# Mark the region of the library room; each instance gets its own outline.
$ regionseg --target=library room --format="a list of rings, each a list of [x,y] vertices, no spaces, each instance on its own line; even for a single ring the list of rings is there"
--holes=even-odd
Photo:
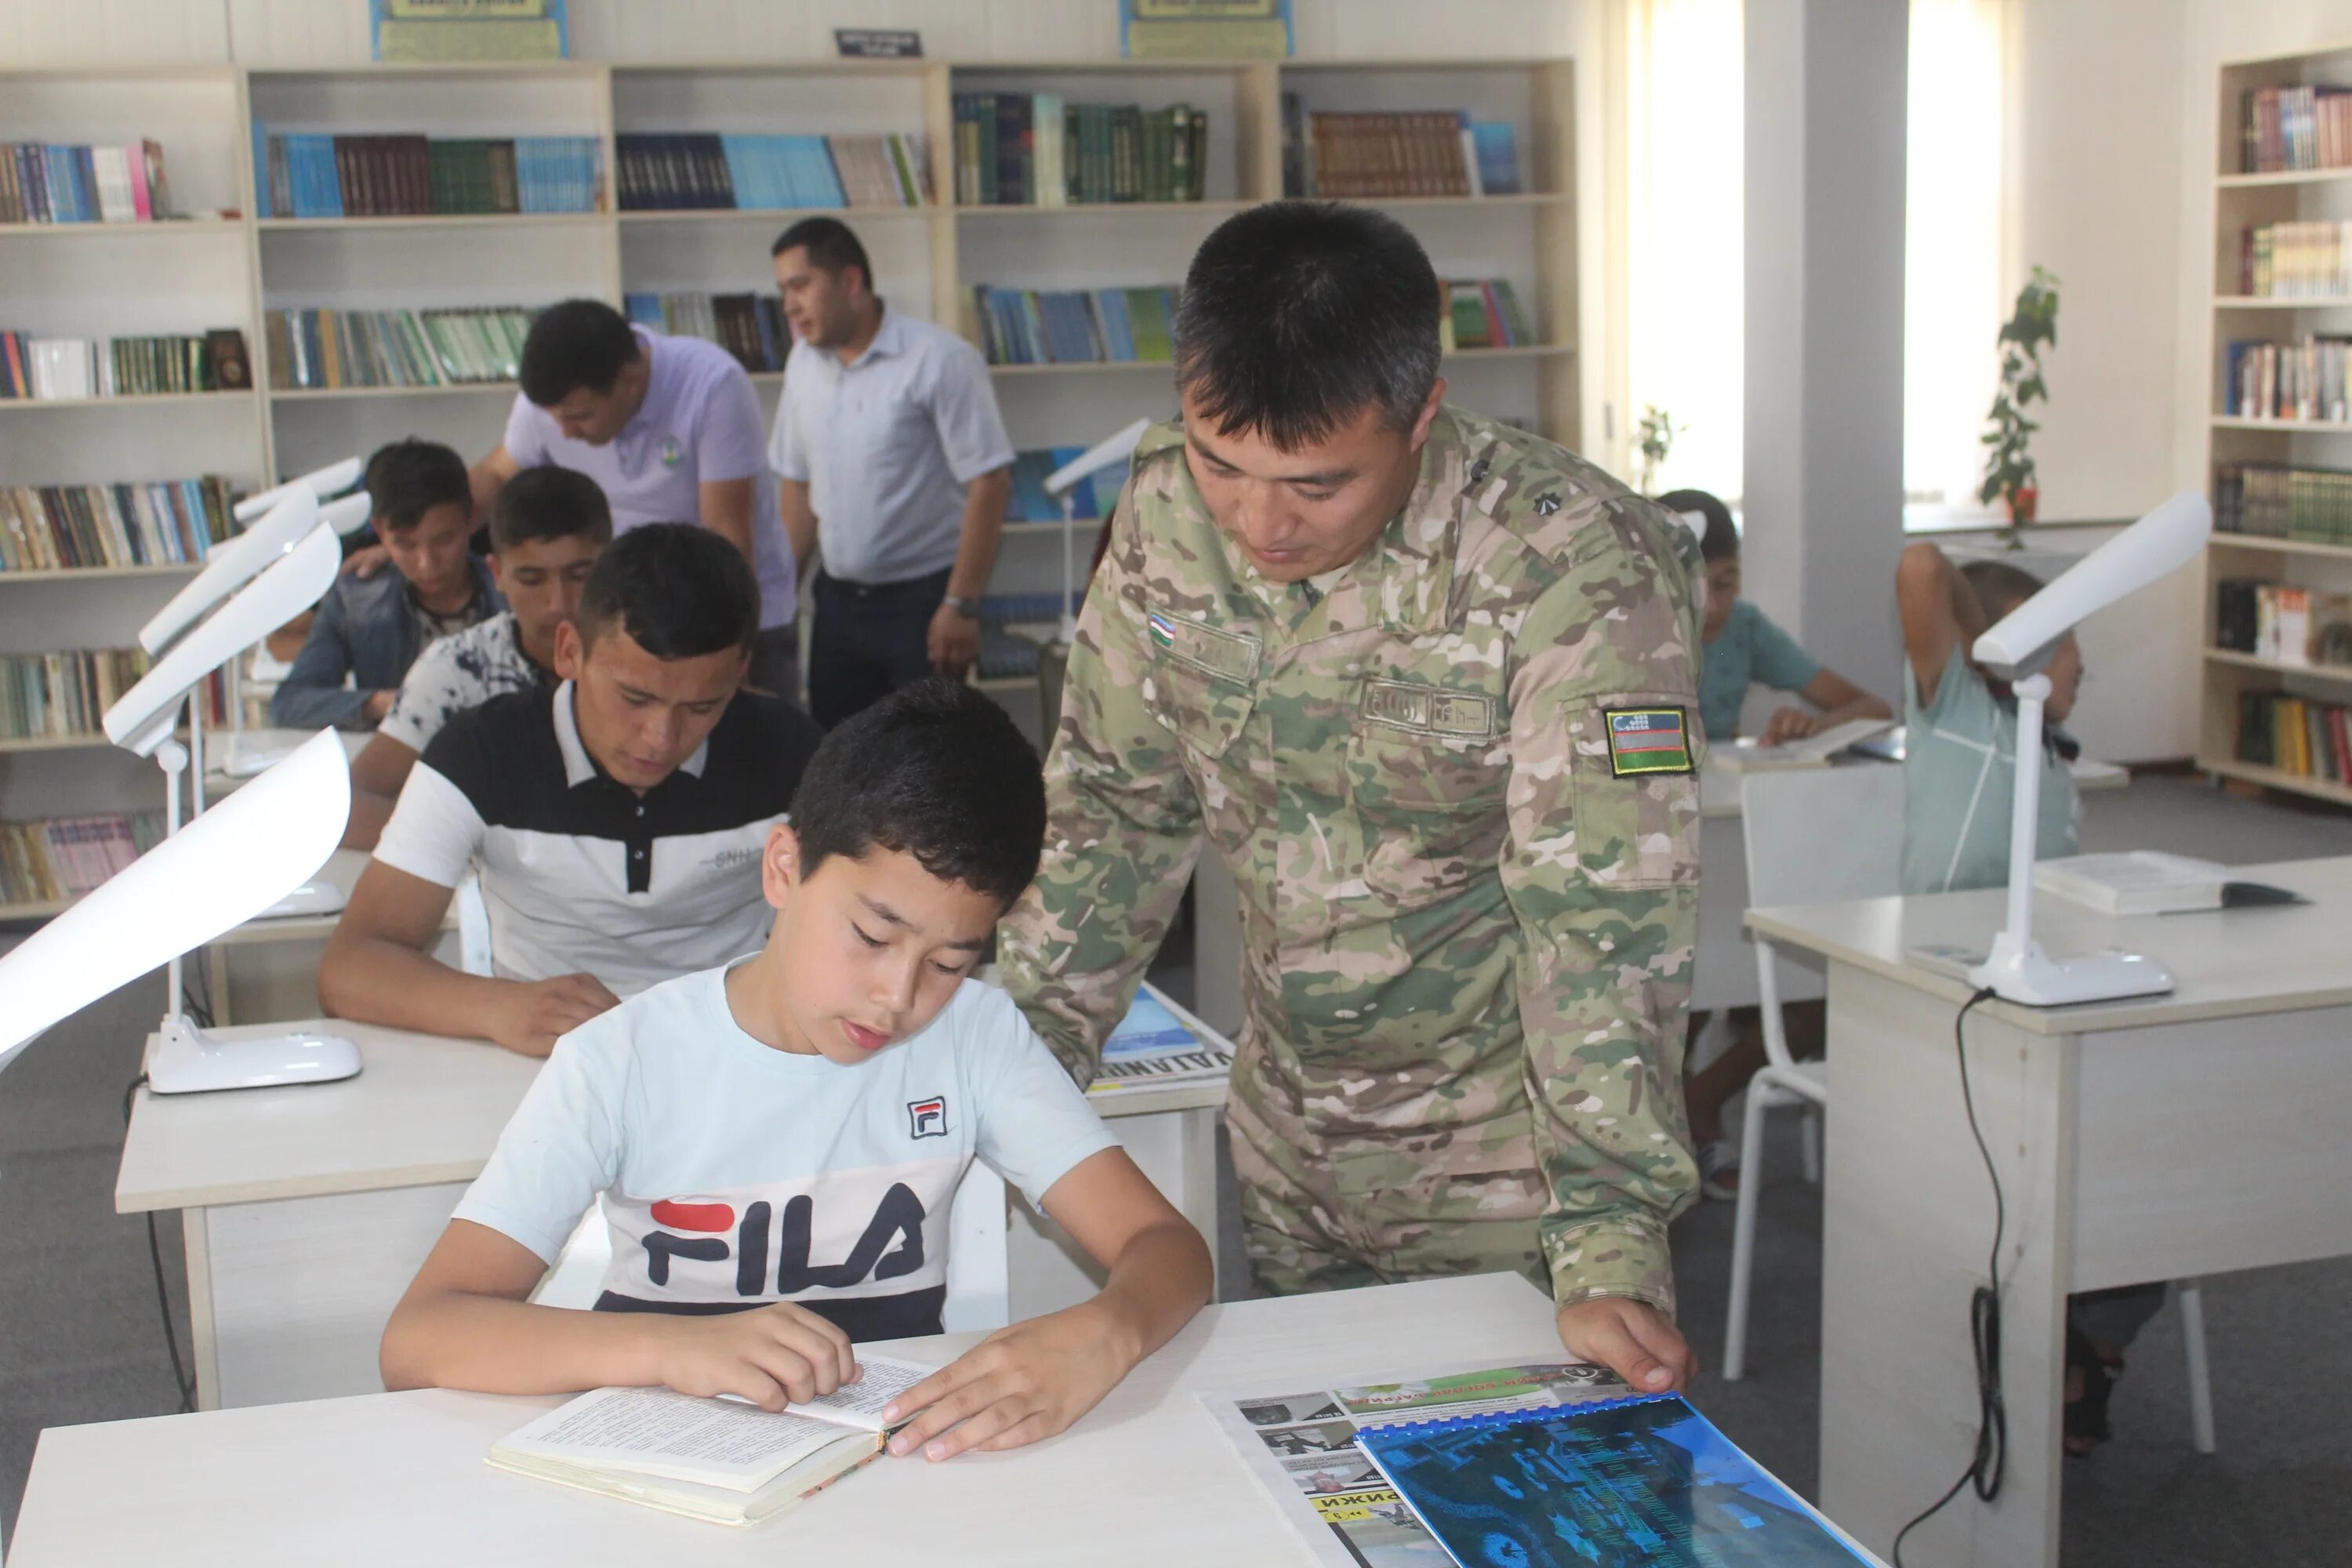
[[[1411,1568],[2200,1568],[2338,1561],[2352,1532],[2352,0],[0,0],[0,1555],[10,1567],[816,1561]]]

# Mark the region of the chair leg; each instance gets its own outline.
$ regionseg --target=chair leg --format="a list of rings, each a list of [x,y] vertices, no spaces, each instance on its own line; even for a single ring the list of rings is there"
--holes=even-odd
[[[2180,1281],[2176,1289],[2182,1323],[2194,1447],[2199,1453],[2210,1455],[2217,1451],[2208,1354],[2200,1283],[2194,1279]]]
[[[1801,1141],[1804,1178],[1811,1184],[1818,1186],[1822,1180],[1822,1136],[1821,1111],[1818,1107],[1808,1103],[1803,1110],[1801,1132]]]
[[[1752,1269],[1755,1221],[1763,1148],[1763,1121],[1771,1095],[1764,1084],[1751,1081],[1746,1091],[1738,1188],[1736,1205],[1730,1302],[1727,1315],[1723,1375],[1727,1382],[1743,1378]]]

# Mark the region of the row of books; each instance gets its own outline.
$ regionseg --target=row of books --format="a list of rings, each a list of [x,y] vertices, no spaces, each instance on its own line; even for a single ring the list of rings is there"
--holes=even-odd
[[[109,338],[37,337],[25,333],[0,331],[0,399],[54,400],[248,389],[250,381],[243,333],[238,329],[215,329],[205,334]]]
[[[632,292],[624,295],[625,313],[636,323],[667,334],[700,337],[729,350],[750,373],[781,372],[793,340],[782,316],[780,297],[748,292],[716,295],[697,290],[668,293]]]
[[[2251,227],[2243,231],[2241,247],[2240,293],[2253,297],[2304,298],[2336,298],[2352,294],[2352,221],[2294,220]]]
[[[2233,417],[2298,422],[2344,422],[2347,419],[2347,360],[2352,357],[2352,337],[2313,334],[2299,344],[2242,340],[2226,345],[2223,413]]]
[[[739,134],[691,133],[626,133],[616,137],[620,209],[629,211],[717,208],[745,210],[920,206],[930,203],[925,142],[919,134]]]
[[[2286,665],[2352,667],[2352,594],[2243,579],[2225,579],[2216,584],[2216,647]]]
[[[418,133],[374,134],[271,133],[258,121],[254,128],[258,165],[256,184],[259,216],[306,219],[521,213],[586,213],[603,209],[599,141],[593,136],[530,136],[492,139],[436,139]]]
[[[2216,531],[2316,543],[2352,545],[2352,472],[2269,464],[2224,464],[2215,468],[2213,503]]]
[[[125,223],[152,221],[173,216],[161,146],[151,139],[137,143],[119,145],[0,142],[0,224]]]
[[[73,650],[0,656],[0,739],[16,740],[96,734],[104,712],[146,672],[149,661],[144,651],[137,648]]]
[[[208,475],[200,479],[100,484],[0,488],[0,572],[53,571],[195,563],[205,559],[211,548],[235,532],[232,512],[236,491],[228,479]]]
[[[2352,165],[2352,88],[2325,84],[2263,87],[2244,92],[2242,101],[2242,172],[2251,174],[2277,173]]]
[[[1148,111],[1136,104],[1073,104],[1058,94],[965,93],[953,98],[956,200],[964,205],[1063,205],[1147,202],[1198,202],[1205,195],[1207,114],[1182,103]]]
[[[1046,492],[1045,480],[1056,470],[1079,458],[1087,448],[1076,446],[1019,451],[1015,455],[1006,521],[1013,522],[1059,522],[1062,519],[1061,503]],[[1118,484],[1108,472],[1082,479],[1069,492],[1075,518],[1095,520],[1102,516],[1095,486],[1096,477],[1104,479],[1115,497]]]
[[[151,811],[0,823],[0,904],[58,903],[89,893],[161,840],[163,831],[163,813]]]
[[[1458,350],[1533,346],[1538,340],[1508,280],[1497,279],[1452,280],[1446,283],[1447,307],[1441,316],[1441,347],[1445,353]]]
[[[268,311],[265,325],[272,385],[304,389],[430,386],[515,381],[522,347],[535,312],[522,307],[483,307],[467,309],[346,310],[324,308],[292,308]]]
[[[2239,761],[2303,777],[2344,784],[2352,783],[2352,733],[2347,733],[2347,710],[2345,706],[2276,692],[2249,691],[2241,694],[2236,753]]]
[[[1514,126],[1508,121],[1480,121],[1463,111],[1360,112],[1307,111],[1297,94],[1285,93],[1282,102],[1285,194],[1293,197],[1360,198],[1517,195],[1522,188]]]
[[[990,364],[1162,362],[1172,361],[1172,331],[1176,291],[1170,288],[1097,289],[1091,290],[1027,290],[974,285],[966,291],[966,335],[979,339]]]

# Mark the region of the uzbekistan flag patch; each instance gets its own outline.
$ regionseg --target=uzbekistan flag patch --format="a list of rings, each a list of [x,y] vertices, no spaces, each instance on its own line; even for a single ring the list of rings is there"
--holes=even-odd
[[[1621,777],[1654,773],[1688,773],[1694,771],[1687,731],[1686,709],[1675,707],[1604,710],[1612,776]]]

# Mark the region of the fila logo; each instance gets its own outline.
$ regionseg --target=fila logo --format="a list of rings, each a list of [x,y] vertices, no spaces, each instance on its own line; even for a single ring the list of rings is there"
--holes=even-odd
[[[907,1107],[910,1120],[910,1136],[917,1139],[945,1136],[948,1131],[946,1100],[941,1096],[908,1102]]]
[[[762,1295],[771,1276],[777,1292],[788,1298],[814,1289],[845,1289],[872,1279],[879,1282],[917,1272],[924,1264],[923,1225],[928,1215],[919,1196],[903,1182],[890,1184],[847,1256],[835,1265],[811,1262],[814,1205],[810,1195],[795,1195],[783,1204],[780,1225],[770,1201],[750,1202],[739,1219],[732,1205],[661,1200],[650,1205],[650,1215],[656,1223],[697,1235],[681,1236],[660,1230],[648,1231],[639,1239],[646,1251],[646,1279],[655,1287],[668,1286],[673,1258],[711,1263],[736,1258],[736,1294],[746,1299]],[[772,1276],[769,1267],[771,1237],[775,1240],[775,1268]]]

